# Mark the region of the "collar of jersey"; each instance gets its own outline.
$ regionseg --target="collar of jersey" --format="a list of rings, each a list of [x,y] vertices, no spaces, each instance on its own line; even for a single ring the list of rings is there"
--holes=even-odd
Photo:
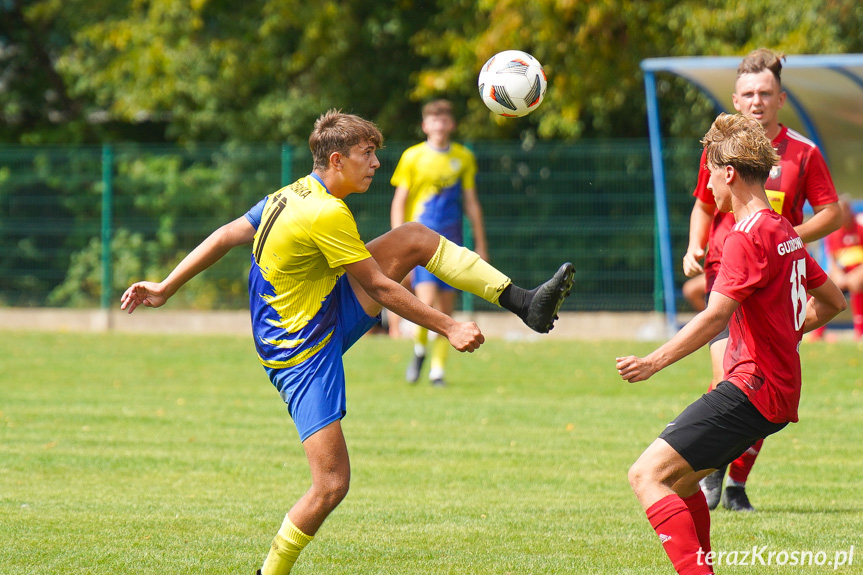
[[[439,148],[434,146],[427,141],[423,143],[430,149],[436,152],[442,153],[446,153],[450,151],[451,146],[451,142],[447,144],[444,148]]]
[[[780,125],[779,123],[780,130],[778,134],[771,142],[772,146],[774,144],[778,145],[778,143],[783,137],[787,132],[787,127],[780,123]]]
[[[318,181],[324,189],[329,195],[332,195],[323,181],[319,175],[313,172],[309,175]]]

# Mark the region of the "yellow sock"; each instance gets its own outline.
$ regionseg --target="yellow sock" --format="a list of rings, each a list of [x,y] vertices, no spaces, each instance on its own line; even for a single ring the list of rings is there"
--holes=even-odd
[[[414,341],[415,343],[415,347],[420,347],[424,348],[427,344],[429,335],[428,329],[421,326],[417,326],[416,329]],[[420,355],[424,355],[424,351],[423,354],[417,354]]]
[[[432,373],[443,374],[446,357],[450,348],[449,341],[444,337],[439,335],[433,340],[430,361],[430,369]]]
[[[261,575],[288,575],[301,551],[314,537],[306,535],[296,527],[286,515],[282,525],[274,539],[270,550],[261,569]]]
[[[462,291],[467,291],[499,306],[498,299],[503,290],[512,282],[509,278],[486,262],[474,252],[459,246],[441,236],[441,240],[436,252],[425,268],[430,272],[450,285]]]

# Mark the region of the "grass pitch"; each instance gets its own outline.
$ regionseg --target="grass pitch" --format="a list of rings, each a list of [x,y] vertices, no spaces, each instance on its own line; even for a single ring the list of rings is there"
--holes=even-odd
[[[402,378],[411,343],[367,336],[347,354],[348,414],[343,423],[352,460],[352,490],[300,558],[294,574],[670,574],[674,572],[627,483],[626,470],[669,420],[704,391],[710,372],[704,350],[637,385],[621,382],[614,368],[615,355],[648,353],[655,344],[624,342],[489,342],[473,355],[452,354],[446,389],[406,385]],[[60,334],[0,332],[0,574],[251,574],[259,566],[286,511],[309,486],[308,468],[292,422],[256,359],[250,338]],[[759,512],[744,515],[718,510],[712,515],[715,550],[823,551],[832,564],[820,566],[732,565],[717,568],[718,573],[863,573],[863,446],[863,380],[860,347],[850,343],[803,343],[804,389],[800,421],[769,439],[750,480],[749,495]],[[833,566],[834,555],[854,545],[853,565]]]

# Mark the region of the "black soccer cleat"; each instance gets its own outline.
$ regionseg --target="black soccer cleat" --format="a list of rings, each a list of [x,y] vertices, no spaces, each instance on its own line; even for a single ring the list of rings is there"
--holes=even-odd
[[[751,512],[755,511],[754,507],[751,504],[745,491],[745,487],[737,486],[727,486],[725,489],[723,499],[723,506],[727,509],[734,511],[746,511]]]
[[[706,498],[708,507],[711,511],[717,508],[721,499],[723,482],[727,466],[715,471],[701,480],[700,485],[702,491]]]
[[[538,333],[547,333],[554,327],[554,322],[558,317],[558,312],[564,300],[571,292],[574,281],[574,266],[568,262],[561,266],[552,278],[537,288],[529,304],[526,316],[523,320],[526,325]]]

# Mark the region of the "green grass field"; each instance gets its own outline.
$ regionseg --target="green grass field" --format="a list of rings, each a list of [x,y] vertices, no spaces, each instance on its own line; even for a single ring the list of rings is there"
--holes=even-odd
[[[347,354],[348,414],[343,423],[352,459],[352,491],[302,555],[294,574],[670,574],[674,572],[626,482],[627,468],[673,416],[705,390],[709,368],[704,350],[640,384],[622,383],[614,368],[614,356],[651,351],[653,344],[625,342],[489,342],[473,355],[452,354],[447,389],[406,385],[401,378],[411,343],[367,336]],[[287,509],[308,487],[308,469],[294,426],[256,359],[250,338],[22,333],[0,332],[0,574],[252,574],[261,562]],[[800,421],[767,441],[748,488],[757,514],[736,514],[718,509],[713,516],[714,550],[746,550],[765,545],[775,551],[824,551],[829,559],[855,546],[853,566],[727,566],[716,571],[731,574],[863,573],[863,372],[861,348],[850,343],[804,344],[804,394]]]

